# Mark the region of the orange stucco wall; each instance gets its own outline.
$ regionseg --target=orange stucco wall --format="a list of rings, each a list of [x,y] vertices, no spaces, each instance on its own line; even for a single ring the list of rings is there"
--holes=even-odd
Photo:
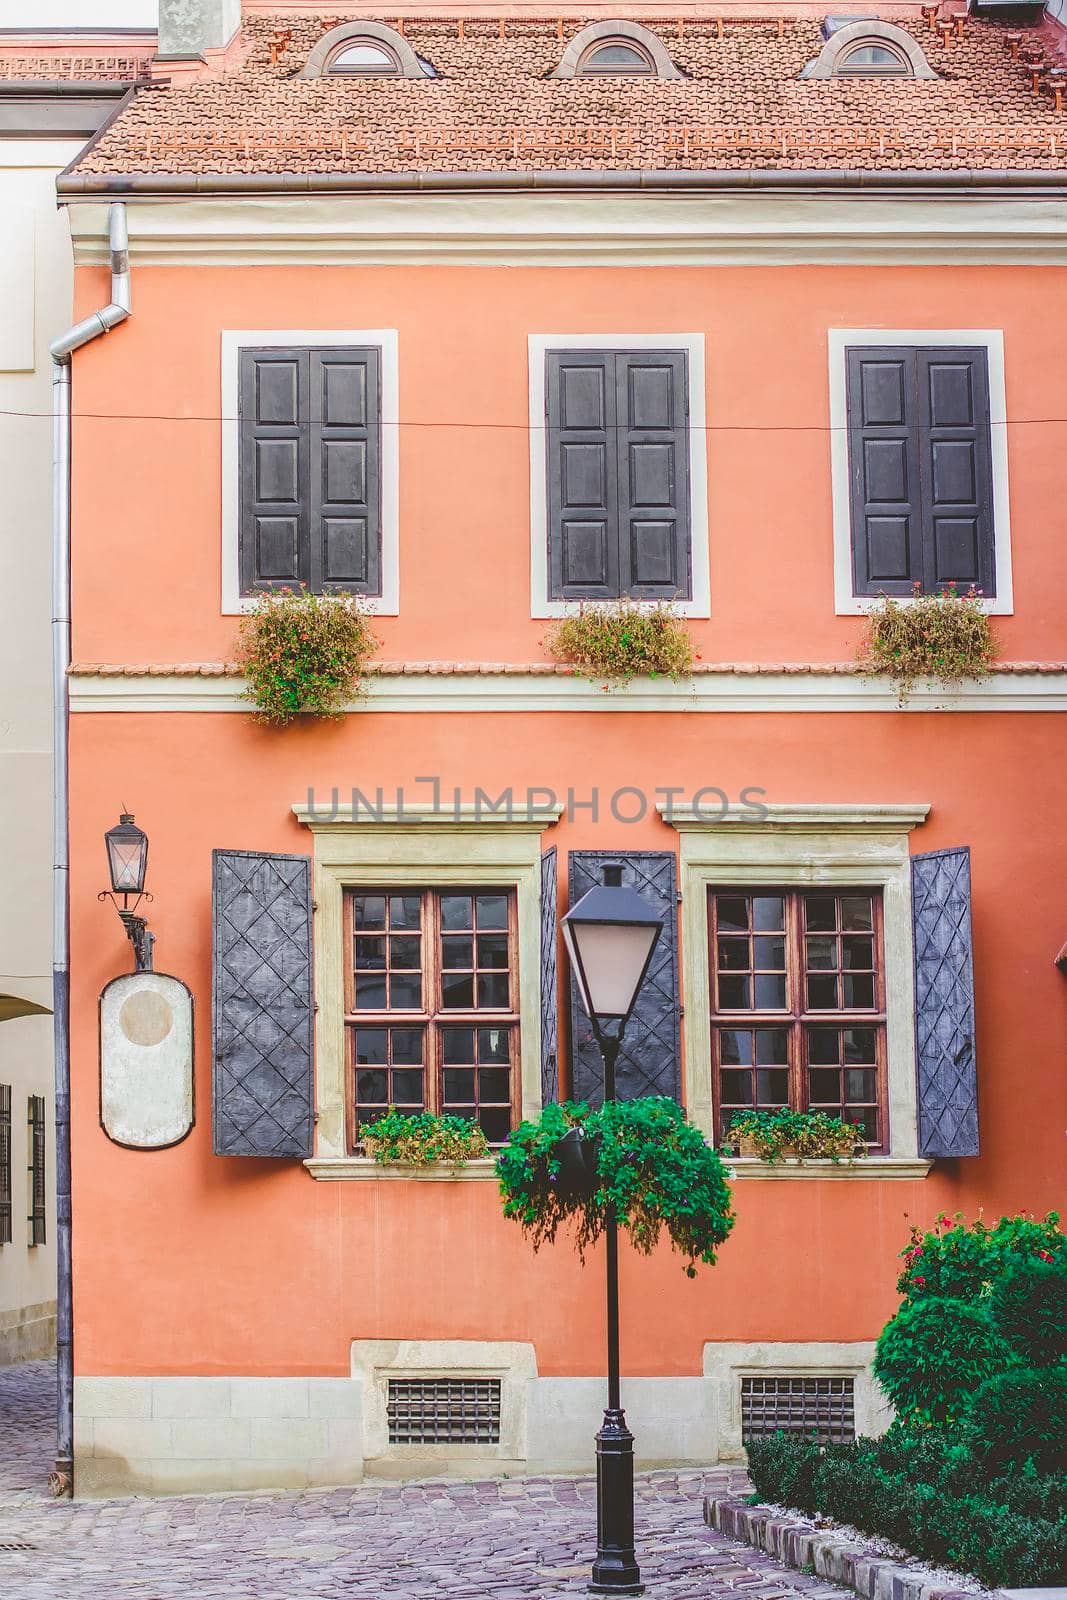
[[[859,621],[833,615],[827,335],[829,327],[1004,329],[1009,439],[1016,614],[997,624],[1007,658],[1058,658],[1064,646],[1062,588],[1048,581],[1060,569],[1060,470],[1067,430],[1063,395],[1067,331],[1047,310],[1067,288],[1067,269],[903,267],[516,269],[426,267],[363,269],[323,268],[135,268],[134,317],[114,335],[88,346],[75,360],[74,562],[76,660],[164,661],[217,660],[230,651],[235,621],[220,615],[220,333],[222,329],[396,328],[399,334],[401,431],[400,494],[402,615],[378,623],[386,659],[538,660],[543,626],[529,616],[529,480],[527,334],[550,332],[701,332],[705,335],[713,619],[693,626],[704,661],[822,661],[848,658],[860,637]],[[78,316],[107,300],[107,273],[83,267],[77,274]]]
[[[732,793],[757,783],[772,801],[933,801],[913,848],[972,845],[983,1156],[938,1164],[926,1181],[749,1182],[735,1186],[738,1222],[717,1266],[690,1283],[667,1248],[648,1261],[623,1250],[624,1369],[635,1374],[698,1374],[705,1339],[850,1339],[874,1336],[894,1305],[895,1258],[910,1224],[950,1210],[1043,1209],[1063,1201],[1067,1079],[1063,1064],[1067,985],[1051,963],[1065,935],[1062,881],[1049,850],[1060,826],[1062,753],[1055,719],[1042,715],[572,715],[356,715],[340,726],[268,734],[242,714],[91,715],[74,718],[72,802],[74,1243],[78,1370],[89,1373],[344,1373],[353,1337],[532,1338],[542,1374],[602,1371],[601,1260],[582,1270],[564,1245],[533,1258],[517,1229],[503,1222],[491,1184],[314,1183],[297,1164],[213,1157],[210,1130],[210,852],[214,846],[306,851],[311,841],[288,812],[308,787],[409,784],[428,771],[463,787],[590,786],[717,783]],[[111,908],[96,904],[105,866],[101,836],[122,797],[149,829],[158,968],[180,975],[195,992],[197,1126],[188,1141],[164,1153],[139,1153],[112,1146],[98,1126],[97,994],[129,959]],[[582,815],[550,832],[559,847],[671,847],[677,836],[659,821],[620,830]]]

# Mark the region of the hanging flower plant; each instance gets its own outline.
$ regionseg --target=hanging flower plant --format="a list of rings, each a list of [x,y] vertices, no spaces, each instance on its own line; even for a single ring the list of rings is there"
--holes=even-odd
[[[543,639],[544,649],[559,661],[573,663],[582,677],[624,685],[636,676],[665,677],[677,681],[692,674],[694,657],[691,637],[683,620],[669,604],[641,605],[627,599],[614,602],[585,605],[551,625]]]
[[[361,692],[363,671],[379,642],[371,628],[365,602],[351,595],[312,594],[301,585],[297,590],[286,589],[259,598],[255,609],[243,617],[238,629],[237,663],[247,680],[246,694],[272,726],[284,726],[301,714],[331,719],[344,715],[345,704]]]
[[[949,583],[936,594],[923,594],[917,582],[912,598],[905,604],[887,597],[869,616],[866,636],[860,648],[859,660],[867,674],[888,676],[894,680],[902,703],[917,681],[930,679],[947,687],[986,677],[997,656],[997,647],[980,591],[972,587],[960,595],[955,584]]]
[[[714,1265],[717,1249],[729,1234],[734,1222],[723,1163],[674,1100],[658,1097],[612,1102],[596,1110],[574,1103],[546,1106],[538,1123],[521,1123],[496,1161],[505,1216],[518,1222],[536,1249],[555,1240],[561,1222],[573,1221],[579,1259],[602,1233],[609,1204],[638,1252],[651,1254],[664,1228],[674,1248],[687,1258],[686,1275],[695,1276],[697,1262]]]

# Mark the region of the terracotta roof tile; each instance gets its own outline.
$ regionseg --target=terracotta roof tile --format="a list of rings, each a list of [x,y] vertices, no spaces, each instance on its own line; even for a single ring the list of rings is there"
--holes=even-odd
[[[576,668],[566,664],[542,661],[533,663],[493,663],[442,661],[381,662],[371,663],[368,674],[383,677],[431,675],[463,677],[500,676],[578,676]],[[162,663],[130,663],[126,664],[75,662],[69,669],[70,677],[179,677],[183,678],[240,676],[240,667],[222,662]],[[773,663],[705,662],[694,665],[693,676],[724,674],[742,676],[790,675],[847,676],[861,675],[866,670],[854,661],[823,663]],[[1067,675],[1067,661],[1015,661],[995,663],[990,670],[995,675]]]
[[[1067,112],[1057,113],[1050,92],[1033,92],[1024,61],[1011,58],[1003,26],[968,17],[948,45],[922,22],[897,22],[920,40],[939,76],[934,82],[899,78],[801,80],[799,74],[824,43],[817,20],[793,17],[731,21],[709,15],[653,24],[685,79],[551,78],[567,41],[583,24],[577,19],[405,19],[404,36],[437,70],[437,78],[322,78],[308,82],[297,76],[323,29],[323,19],[306,16],[245,16],[247,53],[234,74],[209,76],[140,94],[73,170],[83,174],[285,174],[741,168],[903,170],[1062,168],[1067,147]],[[1049,33],[1025,32],[1053,58]]]

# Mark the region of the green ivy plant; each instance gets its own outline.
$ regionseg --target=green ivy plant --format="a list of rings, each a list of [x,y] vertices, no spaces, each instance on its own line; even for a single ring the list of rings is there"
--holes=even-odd
[[[312,594],[301,585],[298,589],[286,589],[258,598],[255,608],[243,617],[238,629],[237,664],[247,680],[246,697],[254,703],[270,725],[281,727],[302,715],[324,718],[342,717],[347,702],[361,692],[363,673],[379,642],[371,628],[365,602],[350,595]]]
[[[664,676],[676,681],[691,675],[694,658],[692,640],[684,623],[670,604],[640,605],[627,599],[616,602],[581,605],[577,611],[553,623],[542,640],[547,652],[560,661],[573,663],[582,675],[592,681],[606,680],[604,687],[626,683],[639,675],[653,678]]]
[[[816,1158],[830,1159],[834,1164],[864,1156],[866,1149],[857,1126],[819,1111],[798,1111],[783,1108],[769,1111],[749,1111],[735,1114],[728,1130],[728,1144],[750,1144],[759,1158],[772,1165],[786,1156],[795,1155],[800,1161]]]
[[[476,1122],[461,1116],[435,1114],[430,1112],[404,1113],[391,1106],[387,1113],[361,1130],[361,1142],[365,1151],[379,1164],[424,1167],[441,1164],[459,1166],[470,1160],[487,1158],[491,1152],[483,1131]]]
[[[724,1165],[676,1102],[663,1096],[608,1103],[599,1109],[572,1103],[548,1105],[537,1122],[524,1122],[513,1133],[496,1161],[505,1216],[518,1222],[536,1249],[555,1240],[561,1223],[572,1222],[579,1259],[602,1233],[609,1204],[638,1252],[650,1254],[664,1229],[674,1247],[687,1259],[686,1274],[695,1277],[697,1261],[711,1265],[734,1223]],[[587,1192],[576,1192],[561,1173],[558,1147],[562,1138],[575,1126],[595,1144],[595,1181]]]
[[[859,660],[868,674],[893,678],[902,703],[918,680],[931,679],[948,687],[986,676],[997,656],[997,648],[980,590],[972,587],[962,594],[950,583],[935,594],[922,594],[920,583],[915,584],[913,597],[906,603],[887,597],[869,615],[866,635],[860,647]]]

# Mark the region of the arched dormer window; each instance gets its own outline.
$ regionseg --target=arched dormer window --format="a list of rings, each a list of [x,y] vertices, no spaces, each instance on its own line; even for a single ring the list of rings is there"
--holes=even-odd
[[[382,24],[361,21],[346,23],[325,33],[315,45],[300,76],[309,79],[331,76],[348,77],[391,76],[418,78],[434,75],[432,68],[418,57],[407,40],[397,31]]]
[[[872,19],[863,19],[836,29],[827,40],[817,59],[806,66],[801,75],[804,79],[853,78],[894,76],[930,80],[937,76],[914,37],[902,28]]]
[[[553,76],[559,79],[582,77],[657,77],[663,79],[676,79],[682,76],[659,39],[649,30],[638,24],[626,21],[606,21],[591,25],[580,31],[570,42]]]

